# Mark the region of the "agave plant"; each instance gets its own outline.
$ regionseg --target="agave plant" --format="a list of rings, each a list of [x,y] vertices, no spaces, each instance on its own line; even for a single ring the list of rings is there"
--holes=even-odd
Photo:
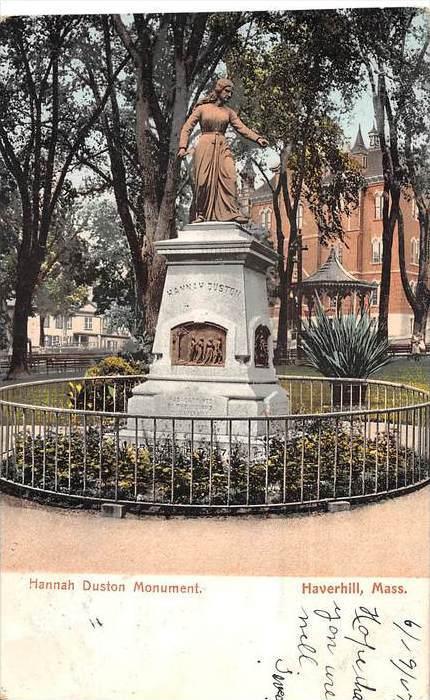
[[[324,311],[319,300],[316,306],[316,317],[314,321],[310,320],[305,326],[302,333],[302,346],[309,362],[325,376],[364,379],[378,370],[390,361],[388,341],[378,338],[376,330],[367,314],[356,315],[352,314],[337,316],[333,318],[329,318]]]

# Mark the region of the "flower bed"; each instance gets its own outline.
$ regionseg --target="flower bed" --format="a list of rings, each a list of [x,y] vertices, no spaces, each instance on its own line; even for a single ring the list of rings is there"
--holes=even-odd
[[[292,429],[285,440],[283,433],[253,444],[251,450],[243,444],[234,442],[227,448],[200,442],[191,453],[191,440],[174,443],[167,437],[154,446],[146,443],[136,447],[120,440],[119,434],[102,432],[92,425],[83,431],[76,428],[60,433],[49,428],[44,435],[17,436],[13,460],[8,463],[8,479],[42,489],[101,498],[164,504],[256,505],[314,501],[379,493],[413,483],[419,469],[421,480],[429,476],[429,462],[419,457],[412,448],[401,445],[395,430],[380,432],[369,439],[360,421],[356,421],[352,430],[349,423],[309,420],[300,422],[300,429]]]

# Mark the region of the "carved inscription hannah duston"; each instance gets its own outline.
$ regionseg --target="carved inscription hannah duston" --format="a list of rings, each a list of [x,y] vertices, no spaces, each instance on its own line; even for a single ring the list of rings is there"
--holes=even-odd
[[[225,362],[226,329],[215,324],[207,323],[194,323],[190,322],[176,326],[171,331],[171,361],[173,365],[224,366]]]

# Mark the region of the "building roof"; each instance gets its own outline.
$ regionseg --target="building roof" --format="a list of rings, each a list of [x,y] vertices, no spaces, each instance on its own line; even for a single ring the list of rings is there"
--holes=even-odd
[[[362,155],[366,158],[362,173],[368,183],[383,181],[382,162],[382,157],[379,145],[369,148],[365,145],[361,129],[361,125],[359,125],[357,135],[354,144],[349,152],[354,155]],[[373,122],[371,130],[369,132],[369,137],[378,137],[378,132],[375,123]]]
[[[332,247],[328,258],[318,270],[302,281],[301,287],[304,291],[309,290],[335,290],[339,293],[345,292],[356,291],[364,293],[368,292],[377,287],[377,283],[360,280],[356,278],[343,267],[339,260],[336,250]]]
[[[363,175],[369,183],[383,180],[382,163],[382,157],[380,148],[375,148],[367,151],[367,167],[363,171]]]
[[[253,202],[263,201],[267,201],[272,200],[272,191],[268,183],[266,181],[252,193],[251,198]],[[270,180],[270,184],[274,187],[276,187],[276,185],[278,174],[274,174]]]
[[[378,131],[376,127],[375,121],[373,121],[372,129],[368,132],[370,137],[370,135],[378,135]]]
[[[361,125],[359,125],[357,134],[354,145],[352,147],[350,152],[354,154],[357,153],[367,153],[367,149],[365,145],[361,130]]]
[[[79,315],[79,313],[93,313],[93,314],[97,311],[97,307],[93,302],[89,301],[88,302],[79,308],[75,313],[75,315]]]

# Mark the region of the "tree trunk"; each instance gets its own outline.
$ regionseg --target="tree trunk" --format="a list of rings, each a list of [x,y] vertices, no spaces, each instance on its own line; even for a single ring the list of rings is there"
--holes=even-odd
[[[45,316],[40,315],[39,320],[39,347],[45,347],[45,333],[44,328],[45,320]]]
[[[144,296],[145,329],[152,337],[155,333],[158,316],[164,285],[166,270],[166,264],[163,258],[156,253],[155,249],[152,245],[150,250],[145,250],[145,256],[148,260],[147,267],[149,274]]]
[[[382,339],[388,339],[388,323],[389,307],[391,280],[391,272],[392,252],[393,234],[388,227],[384,226],[383,237],[383,251],[381,277],[378,324],[378,336]]]
[[[430,269],[430,245],[428,213],[427,214],[427,227],[426,220],[425,211],[421,209],[419,218],[420,226],[420,246],[418,279],[415,293],[413,292],[407,276],[405,250],[403,213],[399,207],[398,225],[399,263],[402,283],[405,295],[410,306],[414,314],[413,334],[422,334],[425,339],[427,318],[430,305],[430,292],[429,287]]]
[[[382,60],[378,59],[378,71],[377,84],[375,80],[372,67],[367,63],[368,74],[372,91],[374,114],[382,156],[382,168],[384,180],[383,223],[382,239],[383,243],[379,310],[378,321],[378,335],[381,340],[388,340],[388,324],[391,278],[392,250],[394,231],[400,206],[400,181],[401,171],[399,162],[398,145],[397,123],[393,116],[391,102],[387,92],[385,71]],[[388,122],[388,136],[385,130]]]
[[[286,356],[288,348],[287,338],[288,328],[288,294],[287,287],[285,283],[285,271],[283,271],[281,281],[280,279],[279,294],[279,299],[280,301],[279,306],[278,327],[275,360],[276,364],[281,364]]]
[[[37,247],[32,250],[29,244],[31,237],[29,233],[29,225],[30,221],[28,217],[24,217],[24,222],[22,236],[22,242],[18,254],[15,293],[15,303],[13,319],[13,335],[12,356],[7,378],[16,378],[29,374],[28,359],[28,319],[31,313],[31,307],[34,290],[44,256],[44,251]]]
[[[393,173],[390,177],[390,185],[384,187],[383,222],[383,233],[382,238],[383,242],[382,261],[380,295],[378,325],[378,335],[381,340],[388,340],[388,323],[391,280],[392,250],[395,225],[399,218],[400,204],[400,184]],[[389,177],[385,175],[386,180]]]
[[[420,331],[425,341],[427,320],[430,309],[430,211],[428,206],[423,206],[420,200],[419,205],[420,248],[418,281],[416,291],[416,297],[417,301],[423,308],[423,313],[419,319],[414,318],[414,327],[420,325]]]
[[[29,374],[28,361],[28,350],[27,335],[28,320],[31,310],[31,304],[33,288],[29,278],[22,272],[18,272],[13,321],[13,343],[11,364],[6,378],[17,378]]]
[[[296,196],[292,205],[288,187],[288,178],[287,169],[290,150],[286,146],[281,155],[281,168],[278,186],[273,196],[274,208],[277,225],[277,251],[280,258],[278,265],[280,284],[280,303],[276,352],[276,362],[280,362],[287,354],[288,346],[288,334],[289,316],[291,321],[291,314],[288,313],[292,306],[289,296],[294,270],[294,256],[296,252],[297,240],[297,207],[300,199]],[[279,198],[281,191],[289,223],[289,232],[286,262],[284,253],[285,245],[285,239],[282,228],[279,203]]]
[[[283,255],[281,262],[282,266],[282,272],[279,268],[280,278],[280,300],[277,343],[276,352],[276,361],[279,362],[282,358],[286,356],[288,348],[288,326],[291,325],[292,317],[291,311],[292,309],[292,304],[289,298],[289,293],[291,289],[294,266],[294,250],[297,238],[297,231],[295,227],[295,231],[290,230],[290,234],[288,244],[287,261]]]
[[[284,248],[285,240],[283,232],[279,202],[279,198],[281,189],[281,182],[280,177],[276,189],[272,192],[272,197],[276,226],[276,235],[278,259],[279,295],[279,309],[277,337],[275,356],[275,361],[278,365],[283,361],[286,355],[287,351],[288,313],[288,290],[286,282],[286,270],[284,254]]]
[[[149,100],[145,88],[146,83],[145,76],[145,65],[138,65],[136,72],[136,142],[138,159],[143,181],[143,198],[144,208],[145,230],[146,237],[152,242],[155,238],[155,232],[157,227],[158,215],[156,176],[157,169],[150,143],[150,111]]]
[[[426,342],[426,334],[428,314],[429,310],[428,307],[425,309],[421,306],[414,311],[413,334],[415,335],[420,334],[423,338]]]

